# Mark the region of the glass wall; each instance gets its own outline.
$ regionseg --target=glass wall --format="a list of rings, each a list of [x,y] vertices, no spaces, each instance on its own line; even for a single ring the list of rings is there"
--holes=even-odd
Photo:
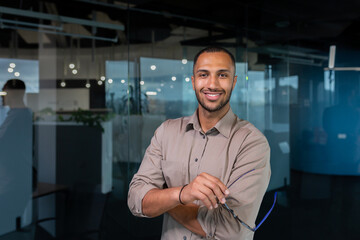
[[[316,48],[299,47],[291,41],[277,42],[267,35],[267,31],[256,32],[263,20],[256,22],[257,26],[218,24],[203,17],[189,18],[185,10],[177,14],[162,10],[152,1],[78,1],[65,2],[49,1],[22,4],[0,3],[0,70],[0,153],[0,240],[15,239],[161,239],[162,216],[151,219],[134,217],[128,209],[127,198],[129,183],[141,164],[145,152],[155,131],[164,120],[193,115],[198,103],[191,82],[194,55],[201,49],[212,44],[223,46],[235,55],[238,80],[231,97],[231,108],[238,117],[250,121],[267,137],[271,148],[271,180],[259,214],[259,220],[272,205],[274,191],[278,192],[277,204],[274,211],[255,235],[255,239],[358,239],[360,235],[356,217],[360,215],[359,200],[360,151],[359,134],[359,95],[358,52],[345,44],[337,46],[335,67],[328,68],[330,44]],[[245,22],[253,20],[251,11],[260,11],[264,20],[271,15],[260,10],[243,8]],[[283,32],[288,39],[294,32]],[[68,7],[76,7],[77,13]]]

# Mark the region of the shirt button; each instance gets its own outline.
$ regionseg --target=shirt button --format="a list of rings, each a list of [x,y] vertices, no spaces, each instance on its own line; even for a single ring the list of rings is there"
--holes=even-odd
[[[195,162],[198,162],[198,158],[195,158]]]
[[[203,135],[203,139],[205,139],[205,137],[207,136]]]
[[[185,236],[183,236],[183,239],[186,240],[188,238]]]

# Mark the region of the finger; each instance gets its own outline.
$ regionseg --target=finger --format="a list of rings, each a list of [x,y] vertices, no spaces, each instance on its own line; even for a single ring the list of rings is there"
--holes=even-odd
[[[226,196],[228,196],[230,192],[224,183],[223,183],[217,178],[211,175],[206,173],[202,173],[205,178],[215,183],[219,188],[222,193]]]
[[[201,176],[201,177],[197,178],[183,189],[181,196],[182,202],[184,203],[193,202],[194,200],[198,200],[202,201],[209,209],[210,207],[214,208],[218,207],[216,197],[214,197],[214,195],[213,191],[209,188],[205,186],[204,182],[210,181],[205,178]]]
[[[223,204],[226,202],[225,198],[225,194],[223,193],[221,189],[218,185],[218,184],[215,183],[210,181],[208,181],[204,183],[206,187],[210,188],[212,190],[213,194],[219,201],[220,202]]]
[[[215,207],[207,195],[199,191],[195,194],[196,199],[200,200],[208,209],[212,209],[215,208]]]
[[[228,189],[224,183],[223,183],[217,178],[211,175],[206,173],[202,173],[205,178],[217,184],[223,193],[223,194],[227,196],[230,193]]]
[[[216,208],[218,207],[216,195],[214,195],[214,192],[209,188],[204,185],[203,187],[198,190],[203,194],[202,199],[199,199],[204,203],[209,201],[212,206],[212,207]]]

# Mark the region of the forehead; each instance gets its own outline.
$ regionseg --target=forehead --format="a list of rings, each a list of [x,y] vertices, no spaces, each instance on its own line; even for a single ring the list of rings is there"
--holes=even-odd
[[[202,69],[206,70],[215,69],[226,69],[231,71],[235,71],[234,70],[233,64],[231,58],[227,53],[223,52],[213,52],[207,53],[209,52],[204,52],[199,56],[195,66],[194,67],[194,71]]]

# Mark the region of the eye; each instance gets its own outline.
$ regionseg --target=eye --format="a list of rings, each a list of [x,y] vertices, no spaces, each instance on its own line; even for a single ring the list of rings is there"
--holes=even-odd
[[[209,75],[206,73],[200,73],[198,76],[201,78],[205,78]]]
[[[229,76],[225,73],[220,73],[219,76],[221,78],[227,78]]]

